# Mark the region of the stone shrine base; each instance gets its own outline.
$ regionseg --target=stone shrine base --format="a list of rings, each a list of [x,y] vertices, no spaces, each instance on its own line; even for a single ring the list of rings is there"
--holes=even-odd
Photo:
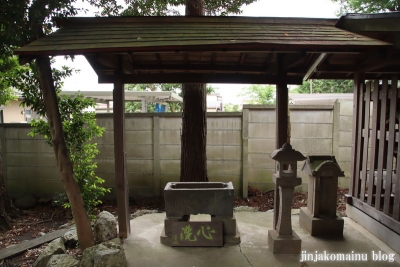
[[[300,209],[300,213],[299,220],[301,225],[313,236],[343,236],[344,225],[344,221],[341,217],[331,218],[321,218],[313,217],[308,208],[302,207]]]
[[[211,216],[211,222],[222,222],[224,234],[223,232],[223,240],[224,244],[238,244],[241,242],[239,230],[237,226],[235,215],[231,217],[225,217]],[[160,243],[167,245],[171,245],[172,241],[172,228],[174,222],[191,221],[190,216],[186,216],[182,217],[164,218],[164,227],[160,236]]]
[[[297,234],[296,234],[293,230],[292,235],[279,235],[277,231],[275,230],[268,230],[268,243],[269,249],[272,253],[277,254],[300,254],[301,252],[301,240]]]

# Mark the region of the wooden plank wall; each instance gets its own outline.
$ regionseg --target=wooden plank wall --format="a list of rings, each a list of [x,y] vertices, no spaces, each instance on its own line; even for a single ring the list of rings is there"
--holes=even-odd
[[[352,164],[350,193],[353,199],[350,203],[396,232],[400,234],[400,184],[398,174],[400,171],[400,158],[398,161],[396,156],[400,153],[399,138],[399,126],[400,110],[398,81],[398,77],[394,76],[390,79],[377,80],[364,82],[360,74],[355,80],[354,114]]]

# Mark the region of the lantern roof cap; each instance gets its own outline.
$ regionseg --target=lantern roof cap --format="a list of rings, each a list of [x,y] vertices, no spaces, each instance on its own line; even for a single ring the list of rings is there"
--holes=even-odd
[[[285,143],[282,147],[282,148],[274,150],[270,155],[270,158],[277,161],[301,161],[306,159],[306,158],[301,152],[294,150],[290,144],[291,143]]]

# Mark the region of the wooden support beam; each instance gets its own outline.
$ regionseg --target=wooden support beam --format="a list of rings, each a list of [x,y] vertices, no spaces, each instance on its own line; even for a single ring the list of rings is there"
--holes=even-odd
[[[288,99],[289,101],[286,75],[286,71],[284,68],[285,54],[277,54],[278,72],[278,79],[276,85],[276,145],[276,149],[281,148],[288,140]],[[273,229],[276,230],[277,228],[277,224],[280,211],[280,198],[279,189],[276,183],[275,185],[274,194],[274,208]]]
[[[389,117],[389,124],[388,122],[389,132],[388,144],[387,161],[386,170],[385,185],[384,204],[383,211],[386,215],[390,215],[390,206],[392,182],[393,166],[394,161],[395,143],[396,121],[396,116],[398,111],[397,107],[398,97],[398,87],[397,89],[398,83],[397,76],[394,76],[391,80],[391,84],[389,92],[390,97],[389,112],[390,110]],[[396,187],[396,193],[397,191],[398,189]]]
[[[277,84],[278,80],[276,76],[272,75],[246,74],[238,74],[206,73],[162,73],[157,75],[151,74],[140,74],[123,75],[123,82],[126,83],[230,83],[253,84]],[[302,84],[303,80],[301,76],[286,76],[286,84],[296,84],[298,85]],[[98,78],[99,83],[114,83],[114,75],[99,75]]]
[[[376,182],[375,204],[375,208],[380,212],[381,203],[381,199],[382,185],[384,164],[387,158],[387,153],[386,130],[386,117],[389,93],[388,92],[388,79],[384,79],[382,82],[382,89],[380,94],[381,102],[380,119],[379,146],[378,153],[380,157],[378,164]]]
[[[133,68],[133,73],[137,74],[138,73],[135,67],[136,63],[133,53],[128,53],[128,59],[131,65],[132,70]]]
[[[188,61],[189,53],[185,52],[187,53],[184,53],[184,64],[187,65],[188,63]]]
[[[264,70],[267,71],[271,63],[273,57],[275,53],[272,53],[272,52],[268,54],[265,60],[264,66]]]
[[[373,88],[372,97],[373,105],[372,125],[371,142],[369,170],[376,170],[379,158],[378,149],[378,145],[380,141],[378,138],[379,120],[379,116],[381,108],[381,102],[379,99],[379,92],[380,94],[379,85],[379,80],[375,80],[373,83]],[[367,201],[368,205],[372,206],[373,200],[373,196],[375,192],[374,188],[374,179],[371,179],[371,174],[368,181],[368,197]]]
[[[276,99],[276,149],[281,148],[288,140],[288,95],[287,80],[286,73],[283,67],[284,61],[286,55],[282,54],[278,54],[278,76],[276,86],[277,84]]]
[[[360,104],[363,97],[362,85],[364,82],[364,73],[355,73],[354,84],[353,107],[353,122],[352,145],[352,153],[350,177],[350,181],[349,192],[352,196],[357,197],[355,188],[358,184],[359,173],[359,169],[357,166],[357,164],[360,160],[359,148],[361,147],[361,143],[358,142],[358,138],[360,137],[361,133],[359,133],[360,129],[358,124],[362,122],[358,119],[361,118],[362,120],[362,112],[360,108]]]
[[[125,126],[124,87],[122,71],[122,60],[121,56],[118,56],[118,67],[114,71],[114,78],[115,76],[113,95],[113,111],[114,133],[114,147],[115,169],[115,182],[117,194],[117,206],[119,229],[119,234],[120,238],[127,238],[130,233],[129,201],[128,190],[128,185],[126,171],[125,133]]]
[[[393,212],[393,216],[394,220],[399,221],[400,221],[400,192],[399,194],[398,192],[394,194]],[[399,190],[400,188],[400,149],[399,140],[397,143],[397,150],[396,167],[396,171],[397,177],[395,183],[395,190]],[[397,79],[399,78],[398,76]]]
[[[327,55],[327,53],[321,53],[311,66],[306,73],[304,77],[304,80],[308,80],[315,71],[317,67],[318,67],[321,62],[323,62]]]
[[[246,53],[242,52],[244,53],[241,53],[239,64],[240,65],[242,65],[244,62],[246,55]]]
[[[130,63],[135,64],[135,59],[133,53],[128,53],[128,58],[130,62]]]
[[[355,197],[359,198],[360,188],[361,183],[360,182],[360,172],[362,169],[363,156],[364,152],[363,139],[364,141],[363,132],[364,128],[365,108],[366,103],[364,99],[365,93],[365,80],[360,80],[358,84],[357,90],[359,94],[358,103],[357,127],[357,150],[356,154],[358,155],[355,162],[354,191]]]
[[[315,72],[320,72],[341,73],[354,73],[359,71],[360,67],[361,66],[356,64],[354,65],[341,64],[339,65],[329,65],[325,64],[316,68]],[[396,73],[400,72],[400,66],[398,65],[381,65],[381,67],[377,67],[373,64],[375,63],[369,63],[375,66],[368,69],[369,74],[370,73],[377,73],[381,72],[388,73]]]
[[[160,54],[161,53],[156,53],[157,62],[160,66],[162,64],[162,60]]]
[[[360,66],[360,70],[366,72],[374,71],[374,70],[382,68],[393,65],[397,65],[399,62],[400,58],[393,55],[392,59],[385,59],[377,60],[373,62],[367,63],[363,66]]]
[[[101,54],[96,56],[96,60],[101,64],[99,65],[103,65],[113,69],[115,69],[119,67],[118,65],[119,63],[116,56],[114,55],[105,54]]]
[[[363,201],[365,200],[365,193],[367,176],[368,150],[370,143],[369,137],[370,133],[369,128],[370,117],[370,113],[371,87],[371,81],[366,84],[365,96],[364,94],[365,100],[365,105],[363,129],[362,128],[363,134],[363,144],[362,163],[361,167],[362,173],[362,175],[360,175],[361,182],[360,195],[360,200]],[[369,179],[373,179],[373,170],[370,170]]]
[[[26,56],[20,55],[18,58],[18,60],[20,65],[24,65],[32,61],[35,57],[33,56]]]
[[[212,61],[212,64],[200,64],[193,65],[175,64],[164,64],[160,65],[159,63],[155,64],[138,64],[134,65],[135,70],[142,71],[200,71],[205,72],[210,71],[227,72],[231,72],[260,73],[265,73],[265,66],[256,67],[258,66],[251,66],[229,65],[215,65],[215,61]]]
[[[396,221],[391,217],[377,210],[373,207],[369,206],[367,203],[360,201],[360,200],[353,197],[348,200],[348,201],[352,203],[350,204],[360,210],[371,217],[377,221],[382,224],[382,227],[386,227],[392,230],[398,234],[400,234],[400,225],[398,221]]]

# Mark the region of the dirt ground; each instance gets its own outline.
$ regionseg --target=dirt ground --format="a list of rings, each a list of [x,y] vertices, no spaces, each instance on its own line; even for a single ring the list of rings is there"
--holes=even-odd
[[[42,233],[47,233],[59,229],[60,226],[67,223],[71,223],[71,212],[61,207],[55,207],[49,203],[39,205],[32,209],[22,211],[22,215],[16,218],[12,218],[13,229],[4,233],[0,233],[0,249],[29,240],[36,238]],[[273,209],[273,191],[264,192],[249,187],[248,199],[235,198],[235,206],[244,206],[255,207],[261,212]],[[0,260],[0,266],[9,267],[28,267],[32,266],[38,256],[46,245],[46,243],[36,248],[31,249],[23,253],[7,259]],[[138,198],[131,201],[130,206],[130,212],[133,213],[138,210],[142,209],[146,209],[164,211],[164,202],[163,198]],[[293,199],[292,208],[296,209],[307,206],[307,193],[303,193],[295,192]],[[338,188],[338,203],[337,208],[338,212],[342,217],[346,216],[345,211],[345,200],[344,195],[348,193],[347,189]],[[107,201],[99,206],[96,213],[105,210],[117,215],[116,203],[111,201]],[[81,253],[79,249],[70,249],[67,253],[73,255],[79,259],[81,257]]]

